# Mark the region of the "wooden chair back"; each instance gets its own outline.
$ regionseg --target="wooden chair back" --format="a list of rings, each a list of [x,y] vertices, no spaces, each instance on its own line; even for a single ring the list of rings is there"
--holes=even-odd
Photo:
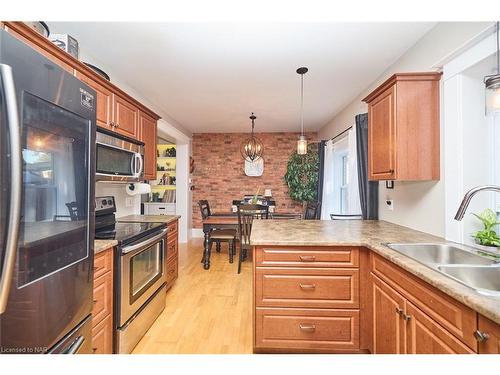
[[[321,202],[307,202],[307,204],[304,213],[304,219],[307,220],[314,220],[318,219],[318,213]]]
[[[268,206],[260,205],[248,204],[237,206],[240,243],[243,248],[248,248],[250,244],[250,240],[252,225],[254,219],[268,219]]]
[[[208,201],[206,200],[199,200],[198,203],[200,209],[201,215],[203,220],[207,218],[211,215],[210,207]]]

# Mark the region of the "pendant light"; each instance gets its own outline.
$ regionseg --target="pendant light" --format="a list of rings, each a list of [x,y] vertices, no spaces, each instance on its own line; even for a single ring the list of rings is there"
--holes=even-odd
[[[497,66],[497,70],[495,75],[486,76],[484,79],[485,86],[486,88],[485,95],[486,113],[487,115],[496,113],[500,113],[500,42],[499,38],[500,32],[499,28],[500,26],[500,22],[496,22],[496,35],[497,49],[496,54]]]
[[[308,154],[307,153],[307,141],[305,136],[304,135],[304,126],[303,103],[303,97],[304,87],[303,82],[304,78],[304,74],[308,72],[308,68],[306,67],[301,67],[296,70],[296,71],[301,77],[301,110],[300,108],[301,116],[301,134],[297,142],[297,154],[302,155]]]
[[[262,157],[263,149],[263,144],[259,139],[254,136],[254,131],[255,121],[256,117],[252,111],[250,118],[252,123],[252,128],[251,137],[246,139],[240,146],[240,152],[243,158],[247,161],[252,163]]]

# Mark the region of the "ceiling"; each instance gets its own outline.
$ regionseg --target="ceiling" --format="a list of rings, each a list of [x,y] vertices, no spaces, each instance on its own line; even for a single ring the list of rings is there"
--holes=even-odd
[[[300,79],[295,70],[301,66],[308,66],[309,72],[305,75],[304,114],[305,130],[318,130],[330,120],[393,63],[435,24],[430,22],[382,23],[188,23],[50,22],[51,32],[68,33],[78,39],[81,51],[99,61],[113,79],[125,82],[172,119],[193,133],[204,132],[248,132],[250,128],[249,114],[253,111],[257,115],[256,132],[296,131],[300,129],[299,115],[300,103],[299,99]]]

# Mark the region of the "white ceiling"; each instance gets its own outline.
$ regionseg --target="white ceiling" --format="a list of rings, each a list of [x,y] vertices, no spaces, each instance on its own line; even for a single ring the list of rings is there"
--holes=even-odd
[[[248,132],[250,128],[249,114],[253,111],[257,114],[256,131],[299,131],[299,96],[300,80],[295,71],[299,66],[307,66],[310,70],[305,76],[305,130],[318,130],[330,120],[431,28],[436,24],[428,22],[386,23],[140,23],[50,22],[51,31],[68,33],[78,39],[81,49],[110,69],[109,74],[126,83],[181,125],[192,132]]]

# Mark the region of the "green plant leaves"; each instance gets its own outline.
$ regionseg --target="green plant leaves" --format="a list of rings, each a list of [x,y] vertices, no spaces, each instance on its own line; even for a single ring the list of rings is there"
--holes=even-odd
[[[489,246],[493,246],[500,247],[500,238],[497,234],[493,229],[495,226],[500,224],[500,222],[497,222],[497,215],[493,210],[489,209],[485,209],[482,213],[478,214],[473,213],[473,215],[479,219],[483,223],[484,229],[473,234],[472,236],[482,245]]]
[[[319,160],[317,148],[317,145],[309,145],[307,155],[299,155],[295,152],[292,153],[288,162],[287,171],[284,177],[286,183],[289,189],[289,195],[293,200],[301,202],[317,200],[317,191],[319,175]]]

